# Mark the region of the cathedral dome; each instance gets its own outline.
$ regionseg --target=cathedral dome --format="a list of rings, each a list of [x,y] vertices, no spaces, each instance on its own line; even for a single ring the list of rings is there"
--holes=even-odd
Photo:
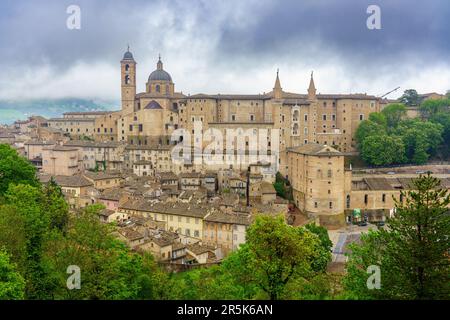
[[[170,74],[163,70],[154,70],[150,75],[148,79],[150,81],[172,81]]]
[[[148,79],[149,83],[151,81],[167,81],[172,82],[172,79],[169,73],[164,70],[163,69],[163,64],[160,57],[157,63],[157,69],[151,73]]]

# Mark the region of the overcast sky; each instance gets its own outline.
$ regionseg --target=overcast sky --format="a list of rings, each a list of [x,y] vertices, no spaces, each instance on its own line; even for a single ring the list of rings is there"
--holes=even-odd
[[[280,72],[281,85],[285,91],[306,93],[310,73],[313,69],[317,90],[321,93],[364,93],[381,95],[400,85],[400,91],[388,97],[394,98],[410,87],[422,93],[435,91],[443,93],[450,88],[450,2],[445,0],[412,1],[408,0],[238,0],[214,1],[168,0],[162,1],[66,0],[0,0],[0,99],[18,99],[74,97],[116,100],[120,98],[120,61],[128,43],[137,62],[138,92],[143,91],[149,74],[156,68],[157,54],[161,54],[165,70],[171,74],[177,90],[186,94],[205,93],[260,93],[272,90],[277,68]],[[81,8],[81,30],[70,30],[66,27],[67,7],[73,3]],[[369,30],[365,24],[369,15],[366,11],[371,3],[381,7],[381,30]]]

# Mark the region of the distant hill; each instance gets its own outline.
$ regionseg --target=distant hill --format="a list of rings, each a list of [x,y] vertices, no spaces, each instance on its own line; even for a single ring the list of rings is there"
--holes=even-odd
[[[99,111],[119,110],[121,105],[117,102],[111,102],[96,100],[91,100],[76,98],[66,98],[62,99],[43,99],[20,101],[4,100],[0,100],[0,124],[9,124],[17,120],[23,120],[32,115],[40,115],[47,118],[56,117],[60,117],[63,113],[68,112]]]

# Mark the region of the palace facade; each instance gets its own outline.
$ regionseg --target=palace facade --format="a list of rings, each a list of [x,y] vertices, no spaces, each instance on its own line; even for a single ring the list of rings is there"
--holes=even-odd
[[[165,70],[161,58],[157,61],[156,69],[149,75],[145,92],[136,93],[136,80],[137,64],[132,53],[128,50],[121,61],[121,90],[122,108],[120,112],[113,113],[115,128],[111,129],[110,116],[104,115],[95,119],[95,133],[101,134],[101,139],[124,141],[132,145],[147,145],[160,146],[172,144],[170,138],[175,129],[182,128],[193,133],[194,121],[200,121],[204,131],[210,128],[218,129],[225,133],[226,129],[240,128],[244,130],[251,129],[268,129],[269,151],[273,146],[270,133],[271,129],[279,129],[279,137],[273,142],[278,144],[279,156],[277,169],[286,176],[288,168],[286,158],[286,149],[312,143],[329,145],[344,153],[357,151],[354,135],[360,122],[368,118],[370,113],[381,111],[381,99],[374,96],[363,94],[317,94],[312,73],[307,93],[292,93],[283,91],[278,71],[273,89],[269,92],[262,94],[218,94],[214,95],[204,94],[185,95],[175,90],[175,85],[170,74]],[[105,128],[118,134],[105,136]]]

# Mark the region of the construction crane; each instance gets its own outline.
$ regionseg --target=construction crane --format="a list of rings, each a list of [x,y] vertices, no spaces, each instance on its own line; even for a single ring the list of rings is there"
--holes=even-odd
[[[396,88],[386,93],[379,98],[383,98],[388,95],[398,90],[399,89],[401,88],[399,87]]]

